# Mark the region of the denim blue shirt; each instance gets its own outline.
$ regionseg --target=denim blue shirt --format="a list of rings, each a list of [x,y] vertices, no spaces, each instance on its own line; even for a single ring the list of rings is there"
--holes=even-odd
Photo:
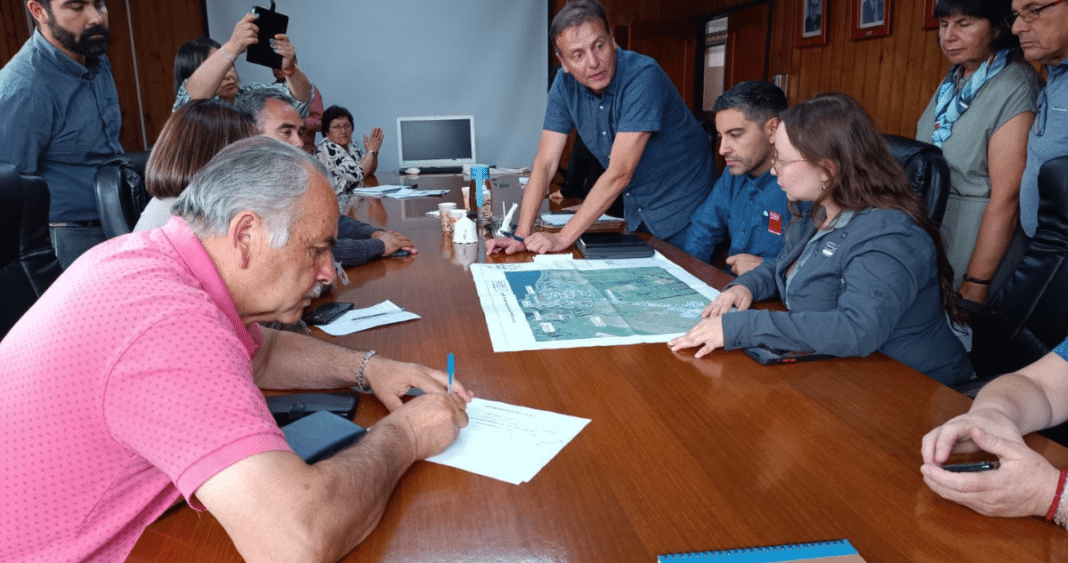
[[[642,222],[655,237],[666,239],[684,230],[693,212],[704,199],[710,189],[715,172],[709,139],[665,73],[652,58],[618,48],[614,77],[599,97],[568,74],[559,70],[550,90],[543,129],[568,134],[574,129],[592,153],[607,170],[615,134],[623,132],[651,132],[650,136],[630,183],[624,190],[625,219],[629,230],[635,230]]]
[[[779,296],[789,311],[747,310],[723,314],[724,348],[728,350],[762,345],[781,349],[810,351],[843,357],[867,355],[879,351],[943,383],[953,384],[965,381],[974,373],[962,343],[952,332],[943,308],[934,244],[926,232],[901,210],[875,209],[842,212],[832,227],[818,230],[809,214],[790,223],[782,253],[739,277],[732,284],[749,288],[754,302]]]
[[[1055,66],[1046,66],[1048,78],[1045,88],[1040,96],[1037,113],[1028,138],[1026,167],[1021,180],[1020,195],[1020,225],[1029,238],[1033,236],[1037,227],[1037,221],[1039,201],[1038,182],[1039,169],[1047,161],[1056,157],[1068,155],[1068,58]]]
[[[74,61],[36,32],[0,72],[0,159],[12,162],[20,173],[41,176],[48,184],[51,198],[49,219],[53,222],[99,220],[95,194],[95,173],[100,164],[123,152],[119,139],[121,119],[118,97],[107,56],[87,61],[88,68]]]
[[[755,178],[747,174],[735,176],[725,170],[715,184],[712,191],[694,214],[686,234],[683,250],[695,257],[708,262],[716,246],[724,240],[731,239],[729,255],[750,254],[768,258],[776,257],[782,249],[786,224],[790,217],[787,197],[770,170]],[[810,205],[806,202],[801,210],[806,211]]]
[[[1068,338],[1067,338],[1054,348],[1054,352],[1063,359],[1068,360]]]

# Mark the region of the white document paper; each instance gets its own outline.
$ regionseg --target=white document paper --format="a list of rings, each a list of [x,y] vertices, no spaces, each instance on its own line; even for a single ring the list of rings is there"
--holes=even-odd
[[[571,213],[542,213],[540,216],[541,221],[547,225],[555,227],[561,227],[565,225],[575,215]],[[603,213],[594,223],[615,222],[619,222],[623,220]]]
[[[354,189],[352,194],[356,196],[373,197],[390,197],[396,199],[404,199],[420,197],[431,197],[445,195],[449,190],[418,190],[406,185],[381,185],[374,187],[362,187]]]
[[[510,264],[471,264],[471,269],[495,352],[535,350],[664,342],[683,334],[700,321],[701,310],[720,293],[656,252],[653,258],[608,260],[557,260]]]
[[[564,252],[562,253],[556,253],[538,254],[533,257],[533,263],[550,263],[560,261],[574,261],[574,255],[569,252]]]
[[[445,195],[449,190],[421,190],[409,188],[403,188],[403,189],[387,193],[386,197],[397,199],[406,199],[422,197],[435,197]]]
[[[409,186],[403,185],[378,185],[380,186],[368,187],[360,187],[356,188],[351,192],[355,195],[366,196],[381,196],[391,192],[409,188]]]
[[[422,318],[418,315],[404,310],[390,301],[387,300],[372,307],[350,310],[328,324],[318,326],[324,331],[333,336],[339,336],[353,333],[384,325]]]
[[[529,481],[579,433],[591,421],[587,419],[493,401],[475,398],[467,406],[469,425],[462,429],[456,441],[440,454],[426,460],[515,484]]]

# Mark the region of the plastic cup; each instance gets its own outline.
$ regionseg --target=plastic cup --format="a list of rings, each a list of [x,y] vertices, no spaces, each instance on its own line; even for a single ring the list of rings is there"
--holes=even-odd
[[[438,208],[441,227],[442,231],[446,233],[451,233],[453,230],[454,221],[450,217],[450,212],[456,209],[456,203],[449,202],[447,203],[439,203]]]

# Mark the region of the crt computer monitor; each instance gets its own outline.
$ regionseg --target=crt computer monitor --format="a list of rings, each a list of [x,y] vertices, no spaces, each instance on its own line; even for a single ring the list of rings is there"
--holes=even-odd
[[[463,164],[476,164],[475,143],[475,130],[473,116],[442,116],[400,117],[397,121],[397,133],[400,168],[419,167],[453,167],[460,168]]]

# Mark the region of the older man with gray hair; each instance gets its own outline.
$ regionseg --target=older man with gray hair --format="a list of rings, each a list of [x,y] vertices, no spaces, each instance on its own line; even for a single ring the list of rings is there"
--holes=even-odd
[[[378,228],[343,214],[339,217],[337,239],[333,249],[334,258],[343,267],[352,267],[361,265],[379,257],[385,257],[401,250],[413,255],[418,252],[411,240],[399,232]],[[249,88],[242,91],[235,100],[235,105],[251,113],[261,134],[278,139],[298,148],[304,147],[300,132],[304,124],[295,107],[295,100],[271,88]]]
[[[338,216],[335,194],[319,165],[304,152],[263,136],[229,145],[198,174],[176,203],[177,215],[165,227],[113,239],[96,247],[64,273],[0,343],[0,424],[5,429],[0,468],[1,521],[0,552],[16,560],[122,561],[147,525],[183,497],[196,510],[208,510],[221,522],[245,560],[337,560],[375,528],[394,485],[412,463],[442,451],[466,423],[467,390],[446,394],[446,374],[420,365],[397,362],[302,335],[259,328],[256,321],[295,322],[319,285],[332,283],[335,273],[330,257]],[[328,459],[309,466],[290,450],[265,404],[260,388],[332,388],[367,384],[392,413],[374,425],[361,441]],[[427,393],[402,405],[399,397],[414,386]]]

